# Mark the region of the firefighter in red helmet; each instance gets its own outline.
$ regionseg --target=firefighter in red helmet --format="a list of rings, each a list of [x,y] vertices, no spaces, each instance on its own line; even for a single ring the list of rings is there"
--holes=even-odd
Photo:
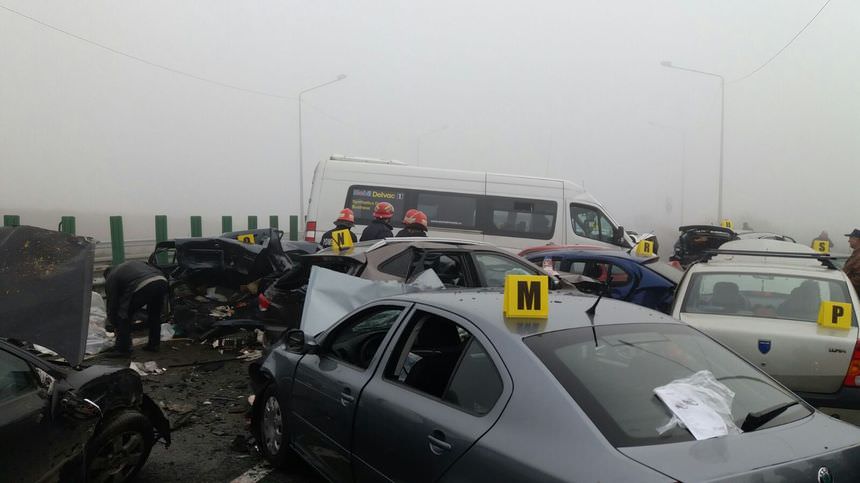
[[[426,237],[428,228],[428,218],[425,213],[419,210],[414,209],[407,211],[403,221],[404,228],[398,232],[397,237]]]
[[[336,227],[324,233],[322,236],[320,243],[323,248],[328,248],[332,246],[333,242],[333,232],[347,229],[354,244],[357,240],[357,236],[350,229],[354,226],[354,214],[352,210],[348,208],[343,208],[334,223]]]
[[[390,221],[394,214],[394,209],[393,205],[387,202],[380,202],[376,204],[373,214],[374,219],[363,232],[360,241],[374,240],[387,238],[393,236],[392,228]]]

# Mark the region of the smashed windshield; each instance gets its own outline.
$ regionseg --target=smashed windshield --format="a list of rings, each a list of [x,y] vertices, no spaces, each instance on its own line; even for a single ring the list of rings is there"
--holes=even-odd
[[[847,284],[843,281],[797,276],[754,273],[712,272],[693,274],[682,307],[682,312],[691,313],[736,315],[794,320],[817,323],[821,303],[825,301],[851,303]]]
[[[650,445],[694,440],[690,432],[677,426],[661,434],[658,429],[672,419],[672,413],[655,395],[655,388],[704,370],[710,371],[716,379],[736,393],[731,406],[732,419],[739,428],[750,414],[796,402],[797,398],[779,386],[771,379],[711,339],[692,328],[679,324],[621,324],[595,327],[596,340],[591,328],[577,328],[525,337],[524,342],[541,360],[611,443],[617,447]],[[773,427],[806,417],[811,413],[804,404],[795,404],[761,427]]]

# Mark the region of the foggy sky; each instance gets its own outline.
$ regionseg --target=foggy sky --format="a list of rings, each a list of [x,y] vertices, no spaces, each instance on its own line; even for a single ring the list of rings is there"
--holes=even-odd
[[[234,214],[234,227],[242,228],[247,214],[283,216],[297,213],[298,92],[346,73],[347,79],[305,95],[303,124],[306,188],[316,162],[334,153],[415,161],[419,135],[421,165],[547,176],[583,183],[625,227],[641,231],[655,230],[672,235],[680,223],[715,222],[720,110],[719,80],[659,66],[660,61],[722,74],[730,81],[748,74],[780,49],[820,8],[824,0],[547,1],[543,2],[379,1],[141,2],[0,0],[1,4],[59,28],[157,64],[222,82],[286,97],[276,98],[235,90],[189,78],[112,53],[0,9],[0,212],[53,220],[61,214],[79,215],[78,233],[107,236],[107,214],[141,215],[126,225],[126,238],[152,238],[150,214],[171,214],[170,236],[186,234],[188,214],[205,215],[206,232],[217,232],[219,215]],[[755,76],[726,86],[725,151],[725,216],[807,240],[824,228],[841,235],[860,223],[854,209],[856,180],[860,179],[860,66],[859,3],[835,0],[791,47]]]

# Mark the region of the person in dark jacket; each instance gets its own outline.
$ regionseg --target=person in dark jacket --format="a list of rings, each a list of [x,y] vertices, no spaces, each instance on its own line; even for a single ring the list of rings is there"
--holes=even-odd
[[[394,206],[387,202],[379,202],[375,207],[373,214],[375,219],[368,225],[363,232],[360,241],[365,241],[382,239],[394,236],[393,235],[392,227],[390,221],[394,214]]]
[[[326,232],[322,235],[320,243],[323,248],[330,248],[333,244],[333,233],[336,231],[347,230],[352,241],[354,243],[358,241],[356,235],[350,230],[354,225],[354,214],[352,210],[348,208],[344,208],[340,212],[338,217],[334,223],[336,227]]]
[[[428,228],[428,219],[425,213],[416,209],[412,209],[407,211],[403,221],[404,227],[403,229],[399,231],[396,237],[426,237]]]
[[[157,351],[160,343],[161,315],[163,301],[168,292],[168,282],[161,270],[143,261],[129,261],[105,270],[105,290],[107,298],[107,317],[116,330],[116,342],[111,350],[112,355],[121,356],[128,355],[132,353],[131,328],[133,314],[144,306],[147,306],[147,323],[149,331],[149,340],[144,350]]]

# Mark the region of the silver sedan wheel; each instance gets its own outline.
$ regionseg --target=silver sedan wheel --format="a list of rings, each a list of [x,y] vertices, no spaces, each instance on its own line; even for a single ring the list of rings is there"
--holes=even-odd
[[[136,431],[126,431],[115,436],[101,447],[90,466],[90,481],[101,483],[125,482],[141,461],[146,450],[146,446],[143,435]]]
[[[262,427],[263,442],[267,450],[270,455],[276,455],[280,452],[283,440],[283,420],[281,408],[276,396],[274,394],[269,396],[265,403],[263,408]]]

